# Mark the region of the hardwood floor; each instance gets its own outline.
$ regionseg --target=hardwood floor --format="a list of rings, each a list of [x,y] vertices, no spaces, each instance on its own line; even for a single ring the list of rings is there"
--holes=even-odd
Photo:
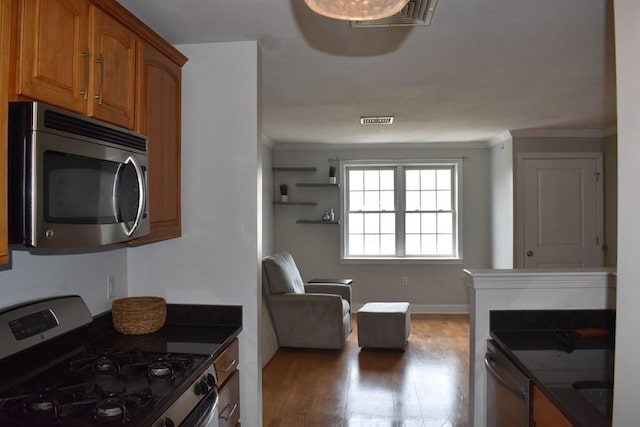
[[[268,427],[308,427],[351,426],[366,427],[437,426],[468,427],[469,315],[412,315],[409,342],[404,352],[389,350],[361,350],[357,343],[357,323],[354,316],[353,329],[344,348],[340,351],[320,350],[280,349],[263,370],[263,426]]]

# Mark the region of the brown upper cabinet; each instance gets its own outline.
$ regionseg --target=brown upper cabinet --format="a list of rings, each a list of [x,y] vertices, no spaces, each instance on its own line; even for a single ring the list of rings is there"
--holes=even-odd
[[[150,214],[150,234],[131,243],[136,244],[178,237],[181,235],[180,183],[180,172],[181,146],[180,141],[181,125],[181,67],[150,45],[143,43],[140,50],[138,67],[140,71],[138,85],[136,131],[147,135],[149,143],[149,192]]]
[[[17,46],[16,79],[16,92],[20,95],[48,103],[131,129],[134,127],[134,112],[136,49],[137,38],[135,33],[87,0],[19,0],[19,34]]]
[[[179,237],[181,233],[180,183],[181,69],[187,58],[114,0],[0,0],[0,86],[0,134],[7,134],[7,101],[26,100],[39,101],[135,130],[148,136],[151,233],[133,244],[138,244]],[[0,138],[0,266],[9,263],[7,222],[7,140]]]

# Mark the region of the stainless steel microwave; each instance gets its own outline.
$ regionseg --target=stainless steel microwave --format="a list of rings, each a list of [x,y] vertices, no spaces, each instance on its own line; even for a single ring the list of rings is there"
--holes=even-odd
[[[148,174],[147,138],[137,133],[38,102],[10,102],[9,107],[8,161],[9,242],[16,244],[23,244],[29,247],[56,248],[70,248],[91,247],[127,241],[146,235],[149,231]]]

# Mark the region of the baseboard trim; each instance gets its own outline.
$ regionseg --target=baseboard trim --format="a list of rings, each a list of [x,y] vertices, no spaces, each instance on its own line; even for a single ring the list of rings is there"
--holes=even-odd
[[[412,314],[469,314],[469,304],[416,304],[410,303],[410,310]],[[353,303],[353,312],[355,313],[365,304],[357,304]]]

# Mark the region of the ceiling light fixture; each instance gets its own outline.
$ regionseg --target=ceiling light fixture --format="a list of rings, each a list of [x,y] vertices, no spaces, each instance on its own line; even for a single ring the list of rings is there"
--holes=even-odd
[[[360,21],[380,19],[391,16],[401,11],[409,0],[304,0],[310,9],[319,14],[333,19],[353,21]]]

